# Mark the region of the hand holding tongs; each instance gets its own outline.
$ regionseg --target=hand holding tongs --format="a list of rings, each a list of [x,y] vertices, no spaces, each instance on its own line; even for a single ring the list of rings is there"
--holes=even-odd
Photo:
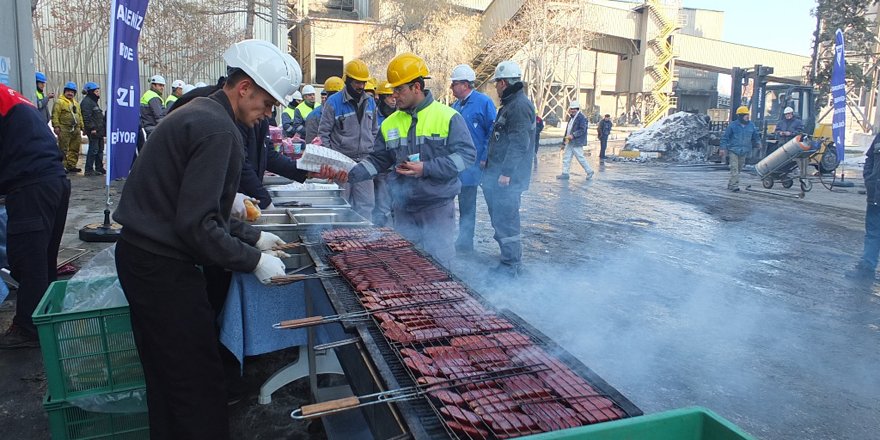
[[[449,379],[428,385],[407,387],[394,390],[384,391],[361,396],[354,396],[303,406],[291,412],[290,417],[297,420],[321,417],[352,409],[383,403],[411,400],[421,397],[430,392],[453,388],[464,385],[499,379],[525,374],[549,370],[550,368],[542,364],[524,366],[517,366],[489,372],[479,372],[453,379]]]
[[[276,276],[271,278],[270,281],[272,285],[283,285],[308,279],[320,279],[337,277],[340,275],[335,271],[326,271],[312,274],[292,274],[281,276]]]
[[[336,322],[347,321],[363,321],[368,320],[373,314],[377,313],[416,308],[424,306],[447,304],[455,302],[461,301],[465,298],[454,298],[450,299],[445,299],[426,301],[372,310],[366,310],[342,314],[326,316],[315,316],[304,318],[282,321],[271,326],[276,329],[293,329]]]

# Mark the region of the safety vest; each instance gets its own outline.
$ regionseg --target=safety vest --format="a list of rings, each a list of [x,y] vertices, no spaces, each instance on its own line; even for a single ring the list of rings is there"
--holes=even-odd
[[[151,89],[145,92],[142,96],[140,100],[140,105],[143,106],[148,106],[150,101],[155,98],[159,98],[161,103],[161,96],[153,90]]]
[[[171,108],[170,107],[174,102],[178,100],[178,98],[176,95],[172,94],[166,99],[165,103],[165,107],[167,108]]]
[[[37,100],[42,100],[44,97],[43,93],[39,90],[36,91],[36,97],[39,99]]]
[[[309,107],[306,103],[305,101],[302,101],[296,108],[300,113],[303,120],[316,108],[320,106],[320,104],[317,104],[313,107]]]
[[[438,142],[444,144],[449,133],[450,120],[458,113],[453,109],[434,100],[432,103],[418,112],[415,132],[416,136],[416,143],[415,148],[406,148],[410,151],[419,152],[424,144]],[[384,140],[388,149],[393,149],[399,147],[407,147],[409,142],[408,134],[412,121],[411,115],[403,111],[396,111],[385,119],[380,128]]]
[[[282,113],[286,114],[291,120],[293,120],[295,116],[294,108],[289,107],[285,107]]]

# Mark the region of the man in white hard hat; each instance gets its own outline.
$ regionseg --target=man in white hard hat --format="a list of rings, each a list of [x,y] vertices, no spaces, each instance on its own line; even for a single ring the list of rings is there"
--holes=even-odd
[[[802,120],[795,116],[793,107],[786,107],[783,111],[783,117],[777,124],[775,128],[775,133],[777,141],[774,147],[779,148],[796,136],[804,132],[804,125]],[[768,154],[773,151],[767,151]]]
[[[224,87],[206,97],[195,98],[169,115],[153,132],[131,171],[113,218],[124,226],[115,253],[118,276],[130,308],[132,328],[146,382],[151,437],[183,439],[229,439],[226,387],[215,326],[215,316],[208,298],[205,276],[200,267],[213,266],[254,274],[263,284],[285,273],[284,263],[271,253],[273,247],[285,243],[275,235],[261,231],[229,217],[245,159],[242,139],[236,121],[251,127],[270,115],[274,106],[288,103],[301,78],[295,74],[300,69],[276,47],[262,40],[246,40],[232,45],[222,56],[231,70]]]
[[[296,107],[302,102],[303,98],[300,91],[296,91],[291,101],[282,111],[281,119],[282,123],[283,134],[288,137],[292,137],[295,133],[293,123]]]
[[[140,125],[147,137],[150,135],[165,115],[166,110],[162,96],[164,92],[166,81],[161,75],[155,75],[150,78],[150,87],[142,96],[140,100]]]
[[[458,175],[462,185],[461,191],[458,196],[459,218],[459,234],[455,245],[457,254],[473,252],[473,244],[477,196],[477,189],[481,179],[482,169],[486,164],[488,149],[488,144],[497,112],[493,101],[487,96],[475,90],[475,71],[468,65],[462,64],[453,68],[450,78],[451,83],[450,88],[456,100],[451,106],[463,116],[465,120],[476,149],[476,161]]]
[[[168,97],[165,101],[165,106],[166,114],[168,109],[174,104],[174,102],[184,94],[184,88],[187,84],[181,80],[174,80],[172,84],[171,92]]]
[[[522,257],[520,214],[521,194],[528,189],[531,176],[535,137],[536,114],[534,106],[525,94],[520,66],[513,61],[503,61],[496,67],[493,79],[501,104],[489,142],[486,166],[482,178],[482,187],[487,204],[492,225],[495,231],[494,238],[500,247],[501,257],[499,265],[493,270],[494,274],[504,277],[516,277],[521,273]]]
[[[556,179],[567,180],[570,178],[569,172],[572,156],[576,157],[578,161],[584,169],[587,174],[586,180],[593,178],[594,172],[584,156],[583,149],[587,142],[588,122],[585,116],[580,110],[580,106],[577,100],[572,100],[568,110],[569,120],[566,127],[566,131],[562,148],[564,152],[562,173]]]
[[[305,85],[302,90],[303,101],[294,109],[293,124],[293,132],[303,138],[305,138],[305,120],[313,110],[314,110],[321,105],[316,103],[316,89],[311,85]]]

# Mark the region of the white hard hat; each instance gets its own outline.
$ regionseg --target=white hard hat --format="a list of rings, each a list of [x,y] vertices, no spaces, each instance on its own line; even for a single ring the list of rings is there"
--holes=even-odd
[[[184,81],[180,80],[176,80],[172,82],[172,88],[181,88],[185,86],[186,84]]]
[[[504,62],[499,63],[495,70],[494,75],[491,81],[497,81],[501,79],[521,79],[522,73],[520,66],[515,62],[511,60],[503,61]]]
[[[312,85],[308,84],[303,87],[302,91],[302,95],[315,94],[316,94],[316,90]]]
[[[200,81],[200,82],[195,83],[194,86],[196,88],[207,87],[207,84],[203,82]]]
[[[294,100],[302,101],[303,99],[302,95],[299,91],[295,91],[292,97],[293,101]]]
[[[580,109],[580,106],[578,101],[577,100],[573,100],[570,102],[569,109]]]
[[[469,65],[465,64],[461,64],[454,67],[451,74],[450,81],[466,81],[473,82],[477,79],[474,71]]]
[[[783,114],[794,113],[794,109],[790,107],[786,107],[783,111]]]
[[[302,72],[297,62],[289,55],[285,53],[267,41],[252,39],[236,42],[224,52],[223,58],[228,66],[241,69],[259,86],[285,106],[291,101],[293,93],[298,89],[302,78]]]
[[[184,94],[188,93],[196,88],[194,85],[189,84],[185,84],[183,87],[183,94]]]
[[[164,85],[167,83],[166,82],[163,76],[159,75],[155,75],[150,78],[150,84],[155,84]]]

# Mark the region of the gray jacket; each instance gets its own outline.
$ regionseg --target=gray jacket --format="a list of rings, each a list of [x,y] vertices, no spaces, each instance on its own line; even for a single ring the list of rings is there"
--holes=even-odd
[[[396,111],[383,121],[383,130],[377,137],[373,153],[352,169],[348,180],[353,183],[373,178],[378,174],[391,169],[388,180],[394,206],[412,212],[450,202],[460,191],[459,173],[476,160],[476,150],[464,118],[448,106],[435,101],[428,90],[425,100],[414,109],[406,111]],[[421,136],[417,135],[420,114],[424,120],[427,115],[422,111],[431,112],[429,120],[448,117],[448,129],[446,134],[436,133]],[[418,160],[424,164],[423,175],[416,178],[397,174],[395,165],[411,160],[410,156],[419,154]]]
[[[163,103],[162,97],[157,95],[149,99],[141,98],[140,113],[140,126],[146,131],[147,135],[151,134],[152,132],[166,114],[166,110]]]
[[[46,91],[42,92],[42,98],[40,98],[40,93],[38,90],[36,97],[36,104],[38,109],[40,113],[44,118],[46,123],[47,123],[51,120],[48,106],[49,100]]]
[[[534,106],[525,94],[523,90],[524,83],[520,82],[511,86],[504,91],[501,101],[502,105],[497,114],[492,135],[489,141],[487,166],[483,174],[482,186],[497,186],[498,178],[502,175],[510,177],[510,183],[507,189],[521,192],[528,189],[530,181],[534,151],[536,116]]]
[[[373,150],[373,144],[378,133],[377,110],[376,103],[369,94],[363,93],[360,99],[356,102],[348,93],[347,88],[329,97],[323,106],[318,133],[324,146],[340,152],[355,160],[361,160],[370,154]],[[356,106],[363,109],[362,119],[358,120]]]

